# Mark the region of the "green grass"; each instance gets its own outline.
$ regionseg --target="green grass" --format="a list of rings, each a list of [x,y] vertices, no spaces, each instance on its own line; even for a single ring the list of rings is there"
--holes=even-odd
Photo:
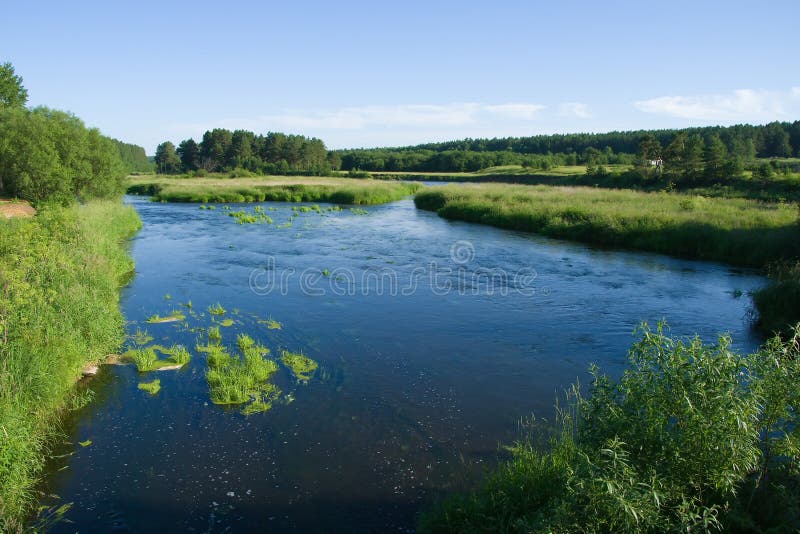
[[[771,338],[756,354],[743,356],[730,351],[730,339],[721,336],[715,345],[704,345],[699,339],[681,340],[670,338],[660,327],[654,331],[644,328],[628,354],[628,368],[617,381],[591,368],[593,379],[584,398],[578,385],[570,390],[566,409],[557,409],[556,428],[531,426],[531,436],[510,447],[511,459],[501,464],[475,492],[448,497],[421,516],[418,532],[794,532],[800,519],[800,331],[786,342]]]
[[[280,358],[281,362],[288,368],[296,379],[300,382],[308,382],[316,369],[318,368],[318,364],[313,360],[300,353],[294,353],[284,350],[282,350]]]
[[[268,201],[291,202],[326,202],[340,204],[372,205],[395,201],[414,193],[421,188],[420,184],[335,178],[271,177],[223,179],[215,178],[171,179],[172,178],[133,177],[128,188],[128,193],[151,195],[154,201],[207,203],[212,202],[261,202]],[[258,220],[263,213],[251,216]]]
[[[144,391],[151,395],[155,395],[159,392],[161,388],[159,379],[155,379],[150,382],[140,382],[137,387],[139,389]]]
[[[133,363],[137,368],[137,372],[144,373],[154,371],[167,367],[182,366],[189,362],[191,356],[187,349],[179,345],[174,345],[170,348],[166,348],[159,345],[153,345],[148,347],[136,348],[126,351],[122,356],[122,360]],[[157,351],[169,357],[163,359],[158,357]]]
[[[134,210],[115,201],[98,201],[67,208],[41,205],[38,216],[28,219],[0,220],[0,285],[3,289],[0,301],[0,457],[0,531],[13,531],[21,527],[23,519],[34,510],[36,499],[34,488],[46,459],[50,444],[58,431],[58,419],[71,404],[75,393],[74,385],[85,363],[100,360],[117,349],[124,339],[123,318],[118,308],[119,286],[129,278],[134,266],[124,243],[141,225]]]
[[[696,259],[724,261],[732,264],[761,267],[770,262],[798,257],[800,253],[800,236],[797,207],[789,204],[764,203],[742,199],[709,198],[667,193],[653,193],[573,187],[485,185],[447,186],[424,190],[416,195],[415,202],[418,208],[435,211],[444,218],[478,223],[611,247],[649,251]]]
[[[770,280],[770,284],[756,291],[753,296],[754,303],[759,313],[757,320],[761,329],[768,332],[785,332],[800,321],[800,260],[792,262],[777,263],[768,268],[768,276]]]
[[[272,360],[265,357],[270,350],[259,345],[247,335],[241,334],[237,338],[237,345],[242,357],[231,356],[224,348],[217,346],[208,347],[206,378],[209,389],[209,397],[214,404],[227,405],[246,404],[242,411],[246,415],[266,411],[272,407],[272,403],[280,397],[281,390],[268,380],[278,369],[278,365]]]
[[[220,316],[225,314],[226,310],[218,303],[215,303],[217,304],[207,307],[208,314],[209,313],[216,316]]]

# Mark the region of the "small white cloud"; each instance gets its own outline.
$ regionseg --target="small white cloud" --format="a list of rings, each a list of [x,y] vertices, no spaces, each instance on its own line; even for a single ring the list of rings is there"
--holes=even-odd
[[[503,117],[513,119],[532,120],[536,119],[539,112],[546,107],[542,105],[525,103],[509,103],[505,104],[484,106],[483,108],[486,112]]]
[[[587,105],[579,102],[566,102],[559,105],[559,115],[567,117],[574,117],[584,119],[593,117]]]
[[[685,96],[666,96],[634,102],[636,108],[644,112],[672,116],[686,119],[730,121],[766,121],[796,117],[800,112],[800,88],[795,87],[788,91],[771,91],[746,89],[736,90],[728,94],[720,94]]]

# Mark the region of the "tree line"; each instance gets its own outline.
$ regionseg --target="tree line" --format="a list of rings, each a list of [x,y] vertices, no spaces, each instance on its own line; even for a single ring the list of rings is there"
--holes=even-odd
[[[67,204],[76,198],[109,197],[123,193],[127,170],[122,158],[119,144],[104,136],[96,128],[87,128],[82,121],[72,114],[43,107],[27,109],[27,91],[10,63],[2,63],[0,67],[0,192],[37,203],[52,201]]]
[[[149,173],[155,171],[155,165],[147,156],[143,147],[133,144],[128,143],[112,138],[112,140],[116,146],[124,166],[129,173]]]
[[[744,164],[759,158],[779,158],[800,156],[800,120],[792,122],[775,122],[758,126],[742,124],[726,127],[717,126],[680,129],[621,131],[593,134],[588,133],[544,135],[487,139],[469,139],[404,147],[345,150],[334,151],[333,162],[338,155],[341,170],[436,172],[453,172],[474,171],[498,165],[517,165],[546,170],[550,166],[557,165],[633,163],[643,139],[654,139],[661,147],[668,147],[676,138],[700,140],[705,144],[721,142],[728,157]]]
[[[277,174],[300,172],[311,174],[325,174],[334,168],[338,168],[338,163],[329,158],[330,154],[324,144],[320,139],[274,132],[263,135],[244,130],[231,131],[226,129],[218,128],[205,132],[199,143],[191,138],[181,141],[177,147],[169,140],[158,145],[154,159],[157,172],[167,174],[174,174],[184,172],[223,172],[241,169],[254,173]]]

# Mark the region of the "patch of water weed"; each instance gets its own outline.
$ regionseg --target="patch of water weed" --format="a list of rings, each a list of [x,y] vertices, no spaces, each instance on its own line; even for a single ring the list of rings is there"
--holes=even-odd
[[[219,327],[209,327],[207,332],[207,336],[209,344],[220,345],[222,337],[220,332]]]
[[[370,213],[366,210],[361,208],[350,208],[350,212],[355,215],[367,215]]]
[[[280,360],[292,373],[297,380],[301,382],[308,382],[316,369],[318,368],[317,362],[300,353],[293,353],[282,349]]]
[[[216,323],[223,327],[229,327],[233,325],[234,323],[234,321],[233,320],[228,318],[229,319],[223,319],[223,320]]]
[[[136,332],[129,336],[133,344],[138,346],[142,346],[148,343],[153,340],[153,337],[148,334],[146,330],[142,330],[137,328]]]
[[[169,315],[165,316],[160,316],[157,314],[152,315],[146,319],[146,323],[164,323],[182,321],[185,319],[185,315],[181,312],[177,310],[173,310]]]
[[[141,373],[155,371],[167,367],[179,368],[186,364],[190,359],[190,353],[182,346],[178,345],[174,345],[170,348],[166,348],[159,345],[153,345],[153,346],[129,350],[122,355],[122,360],[133,363],[137,367],[137,371]],[[162,359],[158,357],[156,351],[168,356],[168,358]]]
[[[207,310],[210,314],[218,316],[224,315],[227,311],[222,307],[220,303],[216,303],[215,305],[207,307]]]
[[[167,300],[171,300],[171,295],[168,293],[167,292],[164,296],[164,299]]]
[[[279,322],[275,320],[270,317],[271,318],[269,318],[265,320],[259,320],[257,323],[266,325],[267,328],[271,330],[278,330],[282,329],[282,324]]]
[[[194,307],[193,306],[191,299],[187,302],[180,305],[184,307],[185,307],[190,310]]]
[[[159,379],[155,379],[150,382],[140,382],[137,387],[142,390],[151,395],[155,395],[159,392],[161,388]]]
[[[84,441],[78,442],[78,446],[79,445],[84,448],[89,446],[93,443],[92,440],[89,439]]]
[[[271,408],[272,402],[280,397],[280,389],[267,380],[278,370],[278,365],[272,360],[263,358],[264,348],[257,345],[249,336],[240,335],[236,341],[242,353],[242,357],[233,357],[220,347],[213,348],[208,352],[206,377],[210,399],[213,403],[222,405],[247,403],[243,410],[246,415],[265,411]]]

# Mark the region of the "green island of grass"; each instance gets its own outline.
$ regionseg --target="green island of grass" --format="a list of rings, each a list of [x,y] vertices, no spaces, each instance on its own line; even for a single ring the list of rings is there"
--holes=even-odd
[[[294,353],[284,350],[282,350],[280,358],[281,362],[288,368],[296,379],[300,382],[308,382],[316,369],[318,368],[317,362],[300,353]]]

